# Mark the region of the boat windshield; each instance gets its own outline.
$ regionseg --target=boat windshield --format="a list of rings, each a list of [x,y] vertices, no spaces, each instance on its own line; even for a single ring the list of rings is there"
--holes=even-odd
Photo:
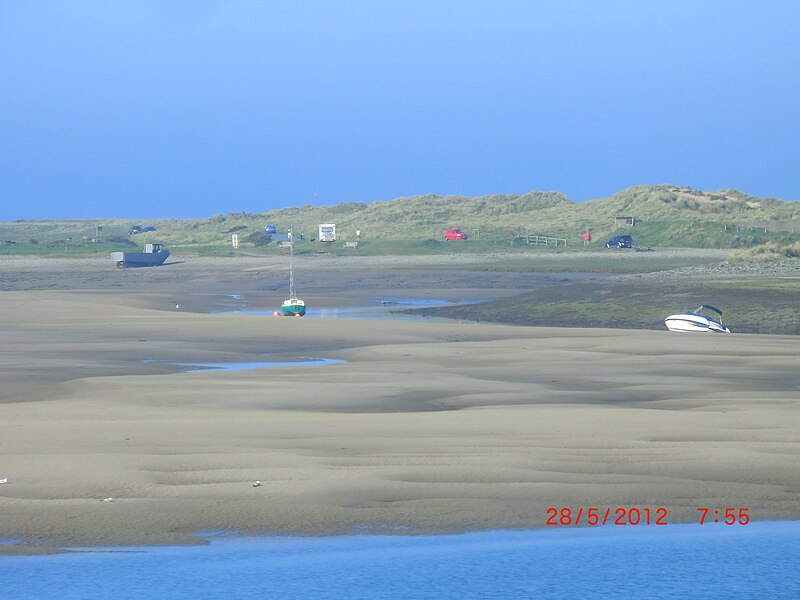
[[[713,312],[717,314],[721,323],[722,319],[722,311],[710,305],[702,305],[695,310],[695,314],[699,314],[704,310]]]

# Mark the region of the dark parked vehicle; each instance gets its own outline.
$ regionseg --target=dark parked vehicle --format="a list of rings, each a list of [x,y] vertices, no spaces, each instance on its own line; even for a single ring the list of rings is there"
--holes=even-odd
[[[606,248],[633,248],[634,244],[632,237],[629,235],[621,235],[619,236],[615,236],[609,240],[606,244]]]
[[[628,235],[616,235],[606,242],[606,248],[633,248],[633,238]]]
[[[267,225],[264,227],[266,235],[267,234],[277,234],[277,227],[274,225]]]
[[[129,235],[134,235],[146,232],[156,231],[156,228],[152,226],[147,226],[143,227],[139,225],[132,225],[129,230]]]

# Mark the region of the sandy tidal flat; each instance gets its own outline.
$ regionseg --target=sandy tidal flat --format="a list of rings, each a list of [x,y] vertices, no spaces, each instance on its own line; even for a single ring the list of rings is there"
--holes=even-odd
[[[0,537],[34,547],[203,543],[197,533],[218,530],[264,533],[445,532],[544,526],[548,507],[665,507],[671,522],[696,522],[698,507],[747,507],[752,519],[797,519],[800,511],[800,339],[786,336],[708,336],[649,331],[526,328],[482,324],[300,319],[188,312],[154,301],[171,297],[159,291],[7,291],[0,296],[0,480]],[[182,372],[179,363],[289,360],[326,357],[346,362],[321,366],[289,366],[231,371]]]

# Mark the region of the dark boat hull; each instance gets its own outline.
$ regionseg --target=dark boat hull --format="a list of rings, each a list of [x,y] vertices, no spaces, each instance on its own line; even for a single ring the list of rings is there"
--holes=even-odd
[[[162,251],[148,253],[142,252],[111,252],[111,259],[121,268],[141,267],[150,266],[158,266],[163,264],[170,254],[169,250],[160,250]]]

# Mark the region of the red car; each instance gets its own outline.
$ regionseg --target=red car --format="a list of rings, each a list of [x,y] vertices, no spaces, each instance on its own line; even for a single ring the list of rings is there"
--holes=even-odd
[[[468,238],[467,234],[463,231],[459,229],[454,229],[453,228],[445,230],[445,240],[465,240]]]

